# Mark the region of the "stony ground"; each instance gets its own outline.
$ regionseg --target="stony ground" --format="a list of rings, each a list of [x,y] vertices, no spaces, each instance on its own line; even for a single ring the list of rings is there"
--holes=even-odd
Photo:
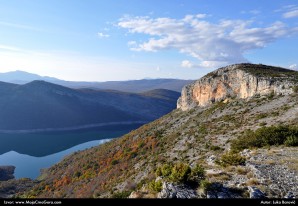
[[[286,197],[290,192],[293,196],[298,197],[298,147],[288,148],[284,148],[280,147],[278,148],[264,149],[260,149],[254,152],[257,153],[252,155],[247,162],[247,166],[251,168],[254,172],[255,177],[258,182],[259,187],[262,188],[268,197]]]

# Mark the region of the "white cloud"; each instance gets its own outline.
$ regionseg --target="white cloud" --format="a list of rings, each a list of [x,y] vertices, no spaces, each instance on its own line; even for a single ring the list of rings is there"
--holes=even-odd
[[[283,12],[282,17],[285,18],[293,18],[298,17],[298,6],[296,5],[288,5],[284,6],[280,9],[274,11],[279,12]]]
[[[106,38],[110,37],[110,35],[102,33],[103,32],[98,32],[97,35],[99,38]]]
[[[198,64],[193,64],[195,63],[188,61],[190,60],[185,60],[181,62],[181,67],[188,68],[217,68],[221,66],[222,66],[222,62],[220,61],[202,61]]]
[[[185,68],[192,68],[193,66],[193,65],[190,61],[186,60],[184,60],[183,62],[182,60],[181,66]]]
[[[0,52],[2,50],[7,51],[11,51],[16,52],[23,51],[21,49],[17,47],[4,45],[0,45]]]
[[[256,9],[248,11],[241,11],[241,14],[251,14],[256,15],[261,13],[261,11]]]
[[[296,10],[289,11],[283,14],[283,17],[286,18],[291,18],[298,17],[298,9],[294,9]]]
[[[39,31],[45,31],[39,28],[27,25],[15,23],[0,21],[0,26],[2,26],[14,28],[26,30]]]
[[[157,66],[156,68],[156,72],[157,70],[158,72],[161,71],[160,66]]]
[[[254,9],[255,10],[250,10],[249,13],[256,15],[261,13],[261,11]]]
[[[198,14],[197,13],[196,18],[206,18],[207,16],[207,14]]]
[[[137,42],[135,41],[130,41],[126,44],[130,47],[133,47],[137,45]]]
[[[293,64],[289,66],[289,69],[296,70],[298,70],[298,65],[297,64]]]
[[[126,16],[118,21],[118,26],[127,30],[131,33],[136,33],[145,34],[150,36],[148,40],[134,45],[130,44],[131,50],[138,51],[149,51],[153,52],[163,50],[175,49],[181,52],[189,55],[197,59],[199,63],[195,65],[185,60],[181,65],[185,67],[190,67],[198,66],[212,68],[216,66],[221,66],[232,63],[247,62],[243,55],[246,51],[262,48],[280,38],[288,36],[298,32],[298,28],[288,28],[283,22],[276,22],[265,27],[254,27],[252,21],[238,20],[222,20],[217,23],[212,23],[197,17],[196,15],[186,15],[183,19],[163,18],[137,17]]]

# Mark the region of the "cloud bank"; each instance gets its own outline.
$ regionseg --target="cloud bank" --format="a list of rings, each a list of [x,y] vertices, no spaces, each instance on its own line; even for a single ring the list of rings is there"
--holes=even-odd
[[[199,14],[195,15],[186,15],[183,19],[165,18],[152,18],[145,16],[127,16],[119,20],[118,25],[121,28],[126,29],[131,33],[136,33],[148,35],[148,39],[142,42],[131,41],[129,44],[131,50],[138,51],[143,51],[154,52],[164,50],[177,50],[190,56],[197,59],[198,63],[193,63],[188,60],[184,60],[181,64],[182,67],[190,68],[197,67],[213,68],[229,64],[249,61],[244,56],[245,53],[251,50],[263,48],[270,43],[275,41],[280,38],[290,36],[295,33],[298,33],[298,28],[289,28],[283,22],[277,21],[269,25],[262,27],[253,26],[254,21],[240,20],[221,20],[215,23],[206,20],[207,14]]]
[[[287,11],[283,13],[283,18],[288,18],[286,19],[291,18],[293,18],[298,17],[298,6],[294,5],[287,5],[289,6],[285,6],[283,9]]]
[[[296,70],[298,70],[298,65],[297,64],[293,64],[289,66],[289,69]]]

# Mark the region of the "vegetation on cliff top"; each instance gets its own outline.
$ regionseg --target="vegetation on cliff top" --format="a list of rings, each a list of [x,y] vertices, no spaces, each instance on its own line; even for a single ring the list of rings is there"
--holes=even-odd
[[[298,71],[287,69],[280,67],[266,65],[260,64],[256,64],[243,63],[239,64],[235,64],[237,65],[237,69],[243,70],[257,77],[263,77],[276,79],[274,78],[286,78],[289,80],[296,82],[298,81]],[[207,76],[215,78],[217,75],[217,70],[216,70],[212,72],[211,72],[206,75]],[[223,68],[219,68],[218,70],[225,68],[226,67],[221,67]]]

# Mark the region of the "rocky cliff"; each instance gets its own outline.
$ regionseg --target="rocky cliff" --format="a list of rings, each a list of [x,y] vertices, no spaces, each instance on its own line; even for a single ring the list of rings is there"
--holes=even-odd
[[[298,72],[278,67],[274,67],[265,65],[247,64],[236,64],[221,68],[208,74],[200,79],[191,84],[185,86],[182,90],[182,94],[177,103],[177,108],[181,108],[183,111],[188,110],[196,106],[206,106],[216,102],[231,98],[249,98],[258,95],[267,95],[273,93],[278,95],[280,94],[284,95],[293,93],[294,89],[295,81],[297,81]]]

